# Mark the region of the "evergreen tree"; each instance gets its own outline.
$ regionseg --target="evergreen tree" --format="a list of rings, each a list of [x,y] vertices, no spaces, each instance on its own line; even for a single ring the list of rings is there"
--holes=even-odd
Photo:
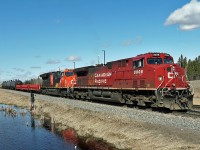
[[[187,60],[186,56],[183,60],[183,68],[186,68],[187,66]]]
[[[178,62],[177,62],[182,68],[183,66],[183,55],[181,54],[182,55],[178,58]]]
[[[196,60],[191,60],[189,59],[187,67],[187,75],[189,80],[199,80],[200,78],[200,56],[199,56],[194,59]]]
[[[182,53],[181,55],[178,59],[178,62],[177,62],[181,67],[186,68],[187,66],[187,58],[185,56],[184,59]]]

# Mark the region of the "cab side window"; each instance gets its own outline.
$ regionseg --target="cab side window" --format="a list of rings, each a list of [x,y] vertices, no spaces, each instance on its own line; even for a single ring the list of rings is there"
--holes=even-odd
[[[133,61],[133,68],[139,68],[144,67],[144,59],[139,59],[141,60]]]

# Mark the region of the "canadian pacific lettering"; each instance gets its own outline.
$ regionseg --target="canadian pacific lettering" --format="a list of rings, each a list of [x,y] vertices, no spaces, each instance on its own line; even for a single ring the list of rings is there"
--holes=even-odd
[[[106,72],[108,73],[95,73],[95,78],[102,77],[109,77],[113,74],[110,72]]]

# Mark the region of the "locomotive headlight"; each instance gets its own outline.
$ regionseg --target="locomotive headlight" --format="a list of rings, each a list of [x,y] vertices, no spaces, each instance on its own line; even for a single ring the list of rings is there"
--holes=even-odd
[[[163,80],[163,77],[158,77],[158,80],[161,81]]]
[[[172,71],[175,72],[175,68],[176,67],[172,66]]]

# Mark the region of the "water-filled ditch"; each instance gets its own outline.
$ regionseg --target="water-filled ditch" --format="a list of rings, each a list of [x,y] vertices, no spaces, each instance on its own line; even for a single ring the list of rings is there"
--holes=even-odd
[[[73,129],[70,128],[63,131],[58,131],[56,124],[52,124],[51,119],[38,117],[39,118],[35,118],[28,110],[15,107],[15,106],[4,105],[0,105],[0,149],[9,150],[15,149],[20,150],[42,150],[46,149],[57,150],[57,149],[62,150],[85,150],[89,149],[94,150],[111,150],[115,149],[108,145],[99,139],[95,139],[92,137],[84,137],[80,138]]]

